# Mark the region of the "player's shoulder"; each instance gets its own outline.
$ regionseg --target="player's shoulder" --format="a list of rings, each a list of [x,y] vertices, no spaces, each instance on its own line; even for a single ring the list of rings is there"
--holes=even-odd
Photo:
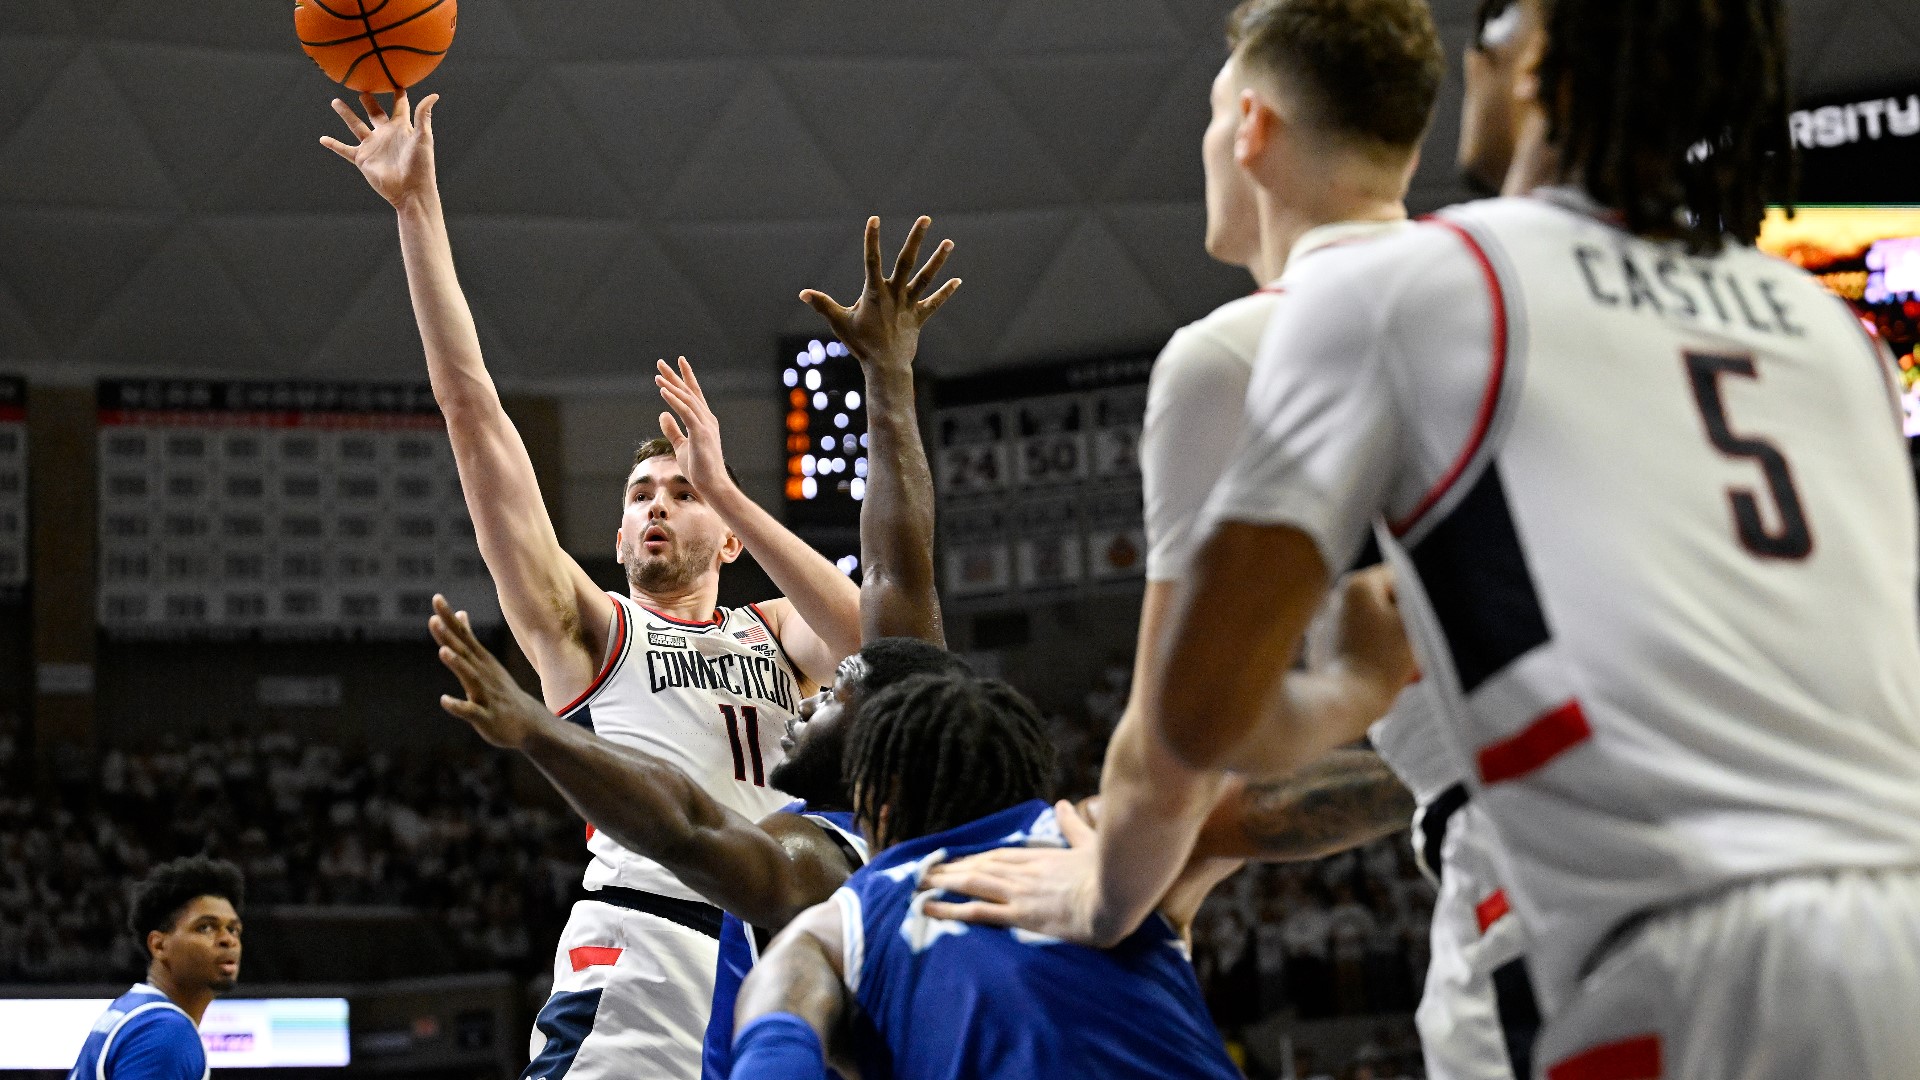
[[[204,1066],[204,1050],[195,1024],[180,1008],[163,998],[156,1000],[146,1000],[133,1006],[117,1024],[107,1049],[109,1066],[134,1053],[147,1060],[167,1060],[179,1063],[189,1075],[197,1075]]]
[[[1250,368],[1262,333],[1282,293],[1279,288],[1266,288],[1223,304],[1207,314],[1175,331],[1156,360],[1155,375],[1163,377],[1187,366],[1221,360],[1236,361]]]
[[[1404,227],[1350,243],[1344,243],[1313,252],[1310,265],[1283,280],[1287,310],[1316,314],[1329,305],[1340,311],[1398,315],[1396,305],[1454,291],[1462,281],[1480,281],[1472,245],[1462,243],[1463,206],[1421,219]]]

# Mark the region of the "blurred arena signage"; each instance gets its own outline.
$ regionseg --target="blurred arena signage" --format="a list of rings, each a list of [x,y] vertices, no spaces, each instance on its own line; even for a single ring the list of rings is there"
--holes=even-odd
[[[1863,93],[1808,103],[1790,115],[1790,133],[1800,156],[1799,202],[1821,204],[1920,204],[1915,178],[1920,175],[1920,88],[1908,87],[1879,93]]]
[[[0,376],[0,604],[20,600],[28,576],[27,431],[26,422],[26,384],[21,378]]]
[[[210,1068],[340,1067],[350,1064],[349,1005],[345,998],[219,999],[209,1006],[198,1028]],[[0,1069],[66,1070],[72,1066],[93,1025],[112,1002],[105,998],[43,998],[39,999],[0,999]]]
[[[476,625],[498,623],[497,599],[477,548],[440,416],[426,385],[141,380],[102,382],[98,388],[99,624],[119,637],[385,637],[422,635],[433,592],[442,590],[471,612]]]
[[[944,381],[934,388],[933,459],[939,503],[942,584],[948,597],[959,599],[1078,587],[1143,577],[1145,554],[1137,451],[1152,356],[1138,356],[1017,369]]]

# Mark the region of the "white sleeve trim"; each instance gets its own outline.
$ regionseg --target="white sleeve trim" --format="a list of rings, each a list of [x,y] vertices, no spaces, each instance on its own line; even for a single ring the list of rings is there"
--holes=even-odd
[[[842,953],[843,979],[850,993],[858,994],[864,963],[864,933],[860,895],[843,886],[832,895],[840,910],[842,926]]]

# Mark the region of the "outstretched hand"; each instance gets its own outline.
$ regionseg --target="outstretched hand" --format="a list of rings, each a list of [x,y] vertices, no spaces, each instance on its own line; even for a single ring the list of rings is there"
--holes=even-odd
[[[683,356],[678,358],[678,370],[663,360],[657,361],[656,385],[671,411],[663,411],[659,418],[662,434],[672,444],[679,467],[703,499],[731,485],[732,481],[726,470],[718,420],[710,408],[689,362]]]
[[[440,95],[430,95],[412,109],[404,89],[394,99],[392,113],[382,107],[374,93],[361,93],[360,102],[367,115],[365,120],[339,98],[330,102],[357,141],[352,147],[330,136],[321,136],[320,143],[357,167],[373,189],[398,209],[412,199],[434,192],[435,177],[431,115]]]
[[[1069,802],[1061,801],[1054,808],[1067,848],[1014,847],[989,851],[930,868],[922,886],[975,898],[966,902],[928,901],[924,912],[930,917],[993,926],[1012,927],[1074,943],[1108,948],[1132,928],[1124,928],[1119,935],[1099,929],[1096,831]]]
[[[834,334],[862,364],[884,368],[907,367],[916,355],[921,328],[961,285],[961,279],[950,279],[930,295],[921,298],[953,250],[952,240],[942,240],[924,266],[911,273],[931,220],[923,215],[915,222],[890,274],[883,273],[880,246],[880,219],[872,216],[867,222],[864,240],[866,279],[862,293],[852,307],[844,307],[822,291],[803,289],[799,298],[824,316]]]
[[[443,596],[436,594],[433,599],[434,614],[429,620],[430,633],[439,645],[438,658],[457,677],[467,698],[463,700],[446,694],[440,698],[441,707],[454,717],[468,723],[481,737],[494,746],[510,749],[522,748],[537,728],[551,718],[542,703],[520,688],[499,661],[476,639],[465,611],[456,613]]]

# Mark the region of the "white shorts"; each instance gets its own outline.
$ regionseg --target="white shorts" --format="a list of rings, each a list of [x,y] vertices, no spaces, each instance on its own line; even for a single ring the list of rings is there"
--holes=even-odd
[[[1709,898],[1656,914],[1625,932],[1543,1028],[1537,1055],[1547,1080],[1908,1080],[1920,1077],[1920,869],[1882,869],[1804,874],[1749,883]]]
[[[1440,885],[1432,915],[1430,960],[1423,992],[1415,1016],[1429,1080],[1517,1080],[1523,1080],[1538,1020],[1523,958],[1527,935],[1518,915],[1508,909],[1493,851],[1492,825],[1478,804],[1470,801],[1448,816],[1441,846]]]
[[[563,1076],[568,1080],[697,1080],[701,1072],[702,1044],[711,1007],[717,960],[717,939],[665,918],[593,900],[576,902],[556,949],[553,991],[537,1019],[524,1080]]]

